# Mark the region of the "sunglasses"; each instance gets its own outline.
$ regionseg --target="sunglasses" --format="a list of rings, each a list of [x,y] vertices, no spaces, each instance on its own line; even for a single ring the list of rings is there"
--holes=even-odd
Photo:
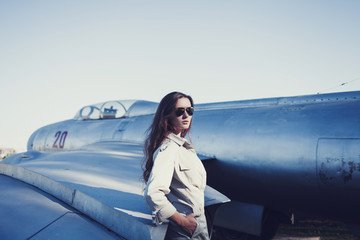
[[[182,116],[185,112],[186,111],[189,116],[192,116],[194,112],[194,108],[193,107],[189,107],[187,108],[177,108],[175,111],[175,115],[178,117]]]

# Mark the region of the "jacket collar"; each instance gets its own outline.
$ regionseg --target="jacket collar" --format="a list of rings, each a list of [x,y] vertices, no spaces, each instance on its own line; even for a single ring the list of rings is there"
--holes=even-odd
[[[191,145],[189,144],[185,138],[182,138],[178,136],[173,133],[170,132],[167,137],[169,139],[173,141],[179,145],[179,146],[183,146],[187,149],[192,149]]]

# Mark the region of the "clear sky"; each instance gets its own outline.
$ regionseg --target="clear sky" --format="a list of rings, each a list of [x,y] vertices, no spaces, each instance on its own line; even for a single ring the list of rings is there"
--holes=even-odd
[[[192,95],[196,103],[311,94],[319,93],[360,90],[360,1],[356,0],[262,0],[224,0],[220,1],[206,0],[160,1],[80,0],[47,1],[43,0],[1,0],[0,5],[0,147],[11,147],[21,151],[26,150],[26,142],[31,133],[42,126],[73,117],[82,106],[114,99],[140,99],[159,101],[166,93],[176,90]]]

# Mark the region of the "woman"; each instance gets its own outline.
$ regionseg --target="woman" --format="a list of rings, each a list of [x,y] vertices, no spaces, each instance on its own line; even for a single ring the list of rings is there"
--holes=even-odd
[[[194,107],[193,101],[191,97],[179,92],[172,92],[165,96],[161,101],[159,105],[150,128],[148,137],[145,142],[145,156],[143,177],[147,184],[144,195],[146,201],[153,213],[153,219],[156,224],[160,224],[165,221],[169,221],[165,239],[209,239],[204,211],[204,191],[206,184],[206,173],[201,161],[197,156],[194,150],[184,137],[189,131],[191,126]]]

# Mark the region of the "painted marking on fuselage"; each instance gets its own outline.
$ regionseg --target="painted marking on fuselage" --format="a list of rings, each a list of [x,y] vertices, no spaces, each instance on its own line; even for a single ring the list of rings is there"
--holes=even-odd
[[[55,148],[59,148],[63,149],[65,144],[65,142],[68,132],[66,131],[57,131],[55,134],[55,140],[52,147]]]

